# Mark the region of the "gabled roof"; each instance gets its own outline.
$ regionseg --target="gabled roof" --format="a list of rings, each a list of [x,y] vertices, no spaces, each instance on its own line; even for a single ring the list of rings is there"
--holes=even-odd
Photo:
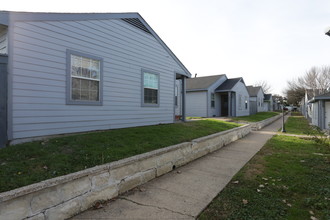
[[[251,86],[247,86],[247,88],[248,92],[251,97],[256,97],[257,96],[260,89],[263,89],[259,86],[255,86],[257,87]]]
[[[224,82],[217,88],[216,89],[215,91],[219,92],[222,91],[228,91],[232,90],[235,85],[240,81],[243,81],[244,84],[243,78],[241,77],[237,78],[228,79]]]
[[[71,21],[94,20],[101,20],[116,19],[120,19],[129,24],[143,31],[148,34],[152,35],[169,54],[184,71],[185,72],[178,72],[178,74],[184,75],[191,78],[191,74],[188,70],[162,40],[148,24],[142,17],[139,13],[50,13],[28,12],[20,12],[4,11],[0,11],[0,25],[9,26],[12,22],[17,21]]]
[[[186,85],[186,89],[189,90],[206,90],[218,80],[222,77],[223,77],[226,75],[224,74],[220,75],[217,75],[201,77],[191,78],[187,79]]]
[[[271,101],[272,95],[273,94],[264,94],[264,101]]]

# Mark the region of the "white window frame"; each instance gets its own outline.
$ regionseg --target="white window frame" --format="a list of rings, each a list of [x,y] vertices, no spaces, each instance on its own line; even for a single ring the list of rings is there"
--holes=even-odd
[[[178,101],[179,87],[178,85],[175,85],[175,104],[176,108],[178,105]]]
[[[67,76],[66,85],[66,104],[71,105],[102,105],[103,103],[103,59],[92,55],[76,51],[71,50],[67,50],[66,55],[66,72]],[[77,78],[91,80],[95,80],[99,81],[99,100],[95,101],[89,100],[73,100],[72,97],[72,78]],[[71,73],[72,61],[71,57],[72,55],[82,57],[89,59],[96,60],[100,62],[99,79],[94,79],[86,77],[78,76],[72,76]]]
[[[146,69],[142,69],[141,72],[141,83],[142,81],[141,88],[142,88],[141,93],[141,106],[144,107],[159,107],[160,105],[160,74],[154,71],[151,71]],[[144,75],[145,73],[152,74],[156,75],[158,79],[157,97],[157,103],[145,103],[144,96],[144,88],[145,90],[144,83]]]
[[[215,93],[211,93],[211,99],[210,97],[211,103],[211,108],[215,108]]]

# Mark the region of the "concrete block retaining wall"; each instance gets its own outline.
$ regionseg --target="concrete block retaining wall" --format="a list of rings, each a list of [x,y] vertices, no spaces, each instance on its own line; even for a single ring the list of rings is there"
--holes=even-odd
[[[272,123],[282,117],[282,113],[280,114],[275,116],[264,120],[262,121],[257,122],[253,123],[251,123],[252,125],[252,130],[255,130],[253,131],[261,129],[266,126]]]
[[[97,200],[107,200],[115,197],[124,192],[149,181],[189,162],[221,148],[221,147],[245,136],[251,132],[253,125],[243,125],[243,126],[196,139],[190,142],[186,142],[128,158],[63,176],[54,178],[6,192],[0,193],[0,219],[4,219],[8,220],[15,219],[43,220],[60,219],[66,219],[91,207]]]

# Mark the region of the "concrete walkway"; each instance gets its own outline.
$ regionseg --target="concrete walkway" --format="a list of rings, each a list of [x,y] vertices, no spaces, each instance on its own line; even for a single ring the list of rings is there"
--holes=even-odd
[[[281,126],[281,118],[270,125],[259,131],[254,131],[245,137],[230,144],[213,153],[209,154],[171,172],[153,180],[125,194],[110,202],[101,209],[85,211],[71,219],[112,219],[116,220],[165,219],[195,219],[204,209],[231,180],[234,175],[249,161],[278,130]]]

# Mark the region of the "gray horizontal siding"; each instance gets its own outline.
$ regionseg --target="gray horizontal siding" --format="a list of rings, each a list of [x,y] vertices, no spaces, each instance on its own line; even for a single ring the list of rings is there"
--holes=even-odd
[[[187,92],[186,96],[187,108],[187,116],[200,117],[208,117],[207,114],[207,98],[208,92],[206,91],[202,91],[200,92]]]
[[[16,132],[17,139],[18,138],[24,138],[29,137],[44,136],[58,134],[62,134],[80,132],[84,132],[98,130],[115,129],[128,127],[132,127],[150,125],[154,125],[155,123],[156,122],[147,119],[143,119],[141,122],[133,121],[135,122],[130,121],[126,122],[112,123],[110,126],[109,124],[103,125],[99,123],[95,126],[88,125],[86,126],[79,124],[79,126],[70,127],[66,127],[63,125],[59,127],[61,128],[47,129],[38,130],[34,129],[33,131],[28,131]],[[169,123],[167,120],[162,120],[158,119],[158,123],[166,124]]]
[[[249,94],[246,88],[245,84],[241,83],[243,82],[238,82],[234,87],[232,90],[233,91],[235,91],[236,95],[236,116],[246,116],[250,114],[249,99]],[[239,109],[239,95],[243,96],[242,97],[241,104],[241,109]],[[246,110],[245,108],[245,97],[247,97],[247,101],[248,105]]]
[[[150,35],[119,20],[104,21],[32,22],[17,22],[14,27],[13,70],[13,139],[67,133],[156,124],[173,122],[174,70],[183,71],[158,42]],[[66,49],[83,52],[103,58],[104,62],[103,91],[103,106],[65,105],[66,65]],[[160,74],[160,108],[141,107],[141,68],[152,70]]]
[[[8,54],[8,46],[7,33],[7,29],[4,29],[0,31],[0,54]]]

